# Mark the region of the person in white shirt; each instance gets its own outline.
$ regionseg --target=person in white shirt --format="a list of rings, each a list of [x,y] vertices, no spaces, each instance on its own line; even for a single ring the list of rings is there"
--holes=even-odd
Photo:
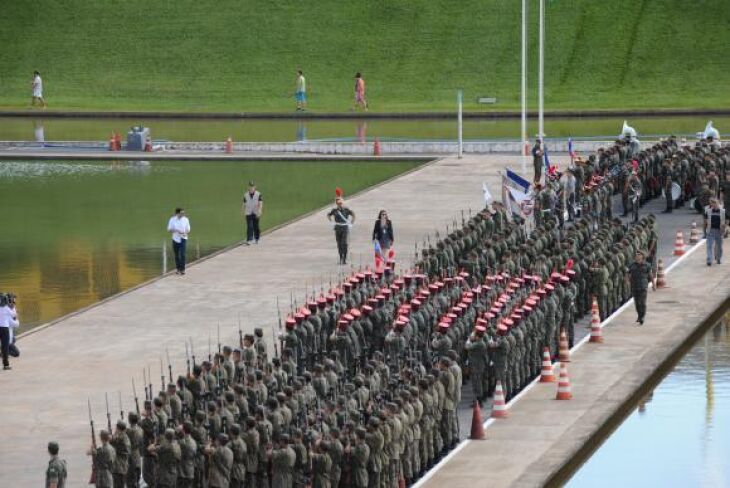
[[[254,241],[258,244],[260,237],[260,230],[259,223],[263,209],[263,198],[260,192],[256,190],[256,187],[253,181],[249,181],[249,190],[244,195],[242,203],[242,213],[244,214],[247,224],[247,238],[246,245],[250,245]]]
[[[31,84],[32,90],[32,98],[31,105],[35,106],[37,101],[43,108],[47,108],[47,104],[43,97],[43,83],[39,72],[34,70],[34,76]]]
[[[171,233],[172,239],[172,246],[175,259],[176,269],[176,273],[180,275],[185,275],[186,249],[186,244],[190,230],[190,224],[183,208],[175,208],[175,214],[170,219],[168,223],[167,230]]]
[[[14,305],[15,297],[10,294],[2,294],[0,297],[0,347],[2,355],[3,369],[10,370],[9,357],[10,346],[13,329],[19,326],[19,323]]]

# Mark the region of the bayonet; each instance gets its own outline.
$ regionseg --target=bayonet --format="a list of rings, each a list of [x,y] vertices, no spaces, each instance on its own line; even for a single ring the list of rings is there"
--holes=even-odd
[[[136,387],[134,379],[134,377],[132,377],[132,381],[134,400],[135,402],[136,412],[139,416],[140,412],[138,398],[136,392]]]
[[[105,393],[106,412],[108,431],[110,436],[112,434],[111,417],[111,415],[109,409],[108,395],[105,391]]]

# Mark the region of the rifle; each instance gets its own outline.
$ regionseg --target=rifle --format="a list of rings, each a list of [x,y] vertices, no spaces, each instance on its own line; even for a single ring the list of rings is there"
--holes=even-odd
[[[165,382],[165,380],[162,357],[159,358],[160,369],[161,387],[161,391],[166,391]]]
[[[121,391],[118,391],[118,395],[120,414],[120,420],[124,421],[124,413],[122,404],[122,400]]]
[[[150,367],[148,364],[147,371],[147,379],[149,382],[149,400],[151,401],[153,398],[153,388],[152,384]]]
[[[242,350],[243,346],[243,337],[242,333],[241,324],[240,311],[238,314],[238,328],[239,342],[239,346]]]
[[[110,435],[112,434],[111,419],[111,417],[109,409],[108,395],[105,391],[106,412],[108,431]]]
[[[221,354],[222,352],[221,344],[220,339],[220,324],[218,321],[217,328],[217,340],[218,354]]]
[[[135,382],[133,377],[132,376],[132,381],[134,398],[136,410],[137,415],[141,414],[140,413],[138,398],[136,392],[136,387]]]
[[[193,341],[191,336],[190,339],[190,350],[192,361],[193,368],[195,368],[196,364],[194,349],[194,346]]]
[[[148,388],[147,383],[148,385],[146,373],[146,369],[144,367],[143,369],[143,385],[145,392],[145,401],[149,400]]]
[[[282,335],[282,324],[279,303],[279,299],[277,295],[276,301],[277,311],[278,323],[279,341],[280,345],[280,349],[283,354],[284,351],[284,343]],[[278,357],[278,352],[277,355]]]
[[[187,377],[188,376],[189,377],[191,373],[190,359],[189,355],[188,344],[186,340],[185,344],[186,360]]]
[[[170,360],[169,353],[168,349],[166,347],[166,357],[168,365],[169,378],[169,382],[172,383],[173,383],[173,377],[171,364]]]
[[[96,469],[95,465],[93,461],[97,448],[94,422],[92,416],[90,403],[90,399],[87,399],[88,407],[89,419],[91,431],[92,449],[92,470],[89,482],[89,484],[96,484]]]

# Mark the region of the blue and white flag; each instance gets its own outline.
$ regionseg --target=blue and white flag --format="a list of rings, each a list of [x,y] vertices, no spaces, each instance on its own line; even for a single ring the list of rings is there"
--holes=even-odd
[[[568,142],[568,151],[569,155],[571,158],[575,158],[575,153],[573,147],[572,137],[569,137]]]
[[[516,173],[508,169],[506,171],[506,175],[503,182],[506,186],[513,188],[524,193],[528,192],[530,185],[529,181],[523,178]]]
[[[517,217],[524,219],[531,214],[533,205],[529,182],[514,172],[508,169],[503,177],[502,202],[505,207],[510,210],[513,217]]]

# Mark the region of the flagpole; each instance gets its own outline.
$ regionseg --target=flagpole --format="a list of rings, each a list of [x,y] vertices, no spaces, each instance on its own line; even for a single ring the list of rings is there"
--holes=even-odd
[[[527,135],[527,101],[526,97],[527,85],[527,0],[522,0],[522,28],[521,35],[522,39],[521,54],[521,143],[520,151],[522,155],[522,173],[525,174],[527,162],[527,150],[528,146]]]
[[[538,105],[539,103],[538,112],[539,124],[538,130],[539,136],[543,139],[545,134],[544,131],[544,44],[545,30],[544,26],[545,14],[545,5],[544,0],[540,0],[539,7],[539,68]],[[543,140],[543,145],[545,141]]]

